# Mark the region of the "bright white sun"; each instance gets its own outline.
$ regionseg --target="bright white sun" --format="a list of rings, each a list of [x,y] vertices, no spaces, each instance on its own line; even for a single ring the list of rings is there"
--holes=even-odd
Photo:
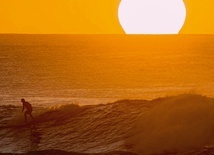
[[[186,9],[183,0],[122,0],[119,7],[118,14],[120,23],[127,34],[178,34],[184,24],[186,17]]]

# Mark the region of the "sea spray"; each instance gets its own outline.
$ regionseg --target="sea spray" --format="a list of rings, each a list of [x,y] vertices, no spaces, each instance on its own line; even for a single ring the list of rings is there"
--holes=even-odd
[[[201,149],[207,146],[213,146],[214,142],[214,100],[199,95],[179,95],[181,96],[165,98],[159,105],[153,108],[148,112],[144,115],[140,116],[134,127],[130,133],[130,138],[126,141],[126,145],[130,147],[135,151],[139,153],[151,154],[155,153],[176,152],[185,152],[190,150]]]

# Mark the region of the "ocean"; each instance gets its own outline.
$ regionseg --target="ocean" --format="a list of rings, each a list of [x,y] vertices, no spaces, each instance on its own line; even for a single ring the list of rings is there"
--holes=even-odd
[[[68,152],[91,153],[113,153],[123,154],[127,153],[146,154],[170,152],[187,153],[191,151],[212,151],[214,124],[213,126],[214,98],[214,35],[167,35],[163,36],[149,35],[41,35],[0,34],[0,41],[0,122],[1,126],[0,137],[0,153],[25,153],[31,151],[51,150],[55,149]],[[24,119],[21,110],[21,98],[24,98],[33,105],[33,114],[36,118],[36,123],[22,126]],[[198,143],[194,142],[193,137],[198,138]],[[166,141],[166,146],[159,145]],[[186,136],[188,140],[184,140]]]

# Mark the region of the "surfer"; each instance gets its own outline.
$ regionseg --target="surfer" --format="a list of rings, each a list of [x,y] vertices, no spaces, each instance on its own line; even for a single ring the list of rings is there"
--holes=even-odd
[[[24,114],[25,120],[26,123],[27,121],[27,114],[30,115],[33,120],[34,120],[34,119],[31,113],[32,113],[32,105],[28,102],[25,101],[25,99],[21,99],[21,101],[23,104],[22,113],[26,107],[26,109],[27,109]]]

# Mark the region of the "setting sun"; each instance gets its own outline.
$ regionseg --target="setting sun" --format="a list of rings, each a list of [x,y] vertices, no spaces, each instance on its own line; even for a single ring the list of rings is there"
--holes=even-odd
[[[122,0],[119,9],[118,14],[120,22],[124,30],[127,34],[178,34],[183,25],[185,21],[186,15],[186,9],[184,4],[182,0]]]
[[[212,17],[214,12],[213,8],[214,4],[214,0],[207,0],[203,1],[199,0],[126,0],[89,0],[91,1],[83,0],[47,0],[43,1],[39,0],[12,0],[8,1],[0,1],[0,18],[1,24],[0,29],[0,33],[14,33],[37,34],[120,34],[129,33],[144,34],[150,34],[150,32],[159,34],[163,33],[172,34],[197,34],[214,34],[214,18]]]

